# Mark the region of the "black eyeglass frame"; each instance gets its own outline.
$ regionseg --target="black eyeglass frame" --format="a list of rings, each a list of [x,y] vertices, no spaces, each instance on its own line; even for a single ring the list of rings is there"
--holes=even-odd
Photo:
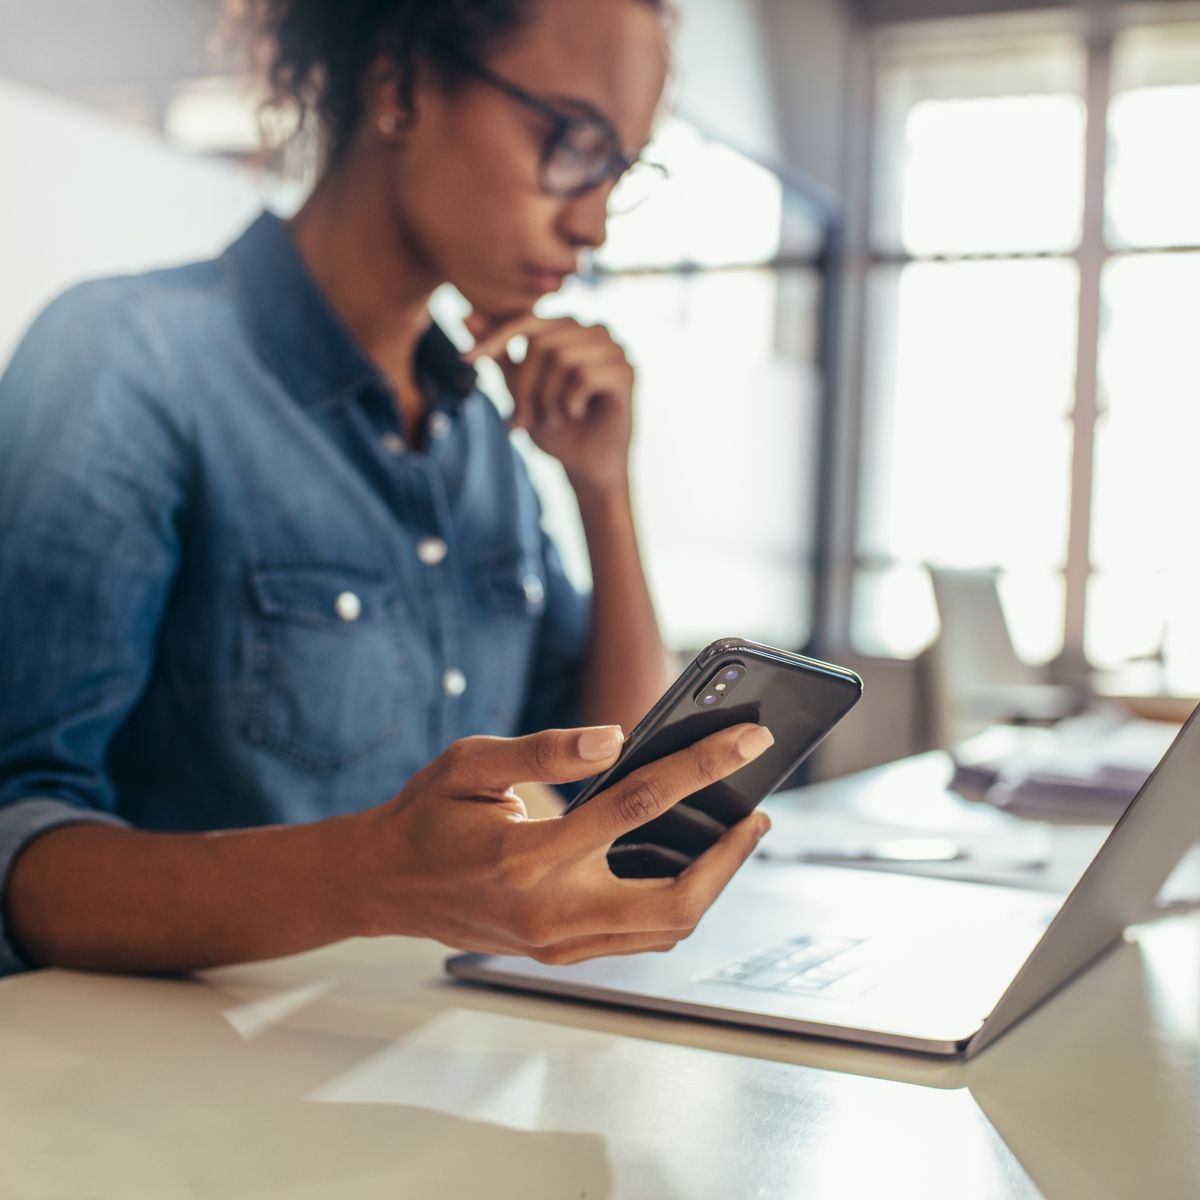
[[[664,180],[669,177],[669,170],[665,165],[644,159],[639,155],[629,157],[623,153],[617,133],[609,121],[596,111],[583,116],[568,113],[493,72],[486,66],[443,45],[442,50],[460,70],[488,85],[551,122],[552,127],[543,145],[539,167],[539,184],[546,193],[568,199],[578,198],[600,186],[607,180],[618,180],[637,164],[657,172]],[[609,155],[604,164],[604,170],[596,178],[587,180],[574,188],[564,190],[549,186],[546,181],[550,160],[566,134],[571,130],[587,126],[600,129],[608,143]]]

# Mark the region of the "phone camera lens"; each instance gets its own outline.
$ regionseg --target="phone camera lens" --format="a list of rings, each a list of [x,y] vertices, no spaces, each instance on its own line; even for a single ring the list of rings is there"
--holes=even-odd
[[[727,661],[722,664],[718,664],[714,672],[694,694],[694,704],[701,708],[711,708],[727,700],[747,674],[747,669],[742,663],[735,661]]]

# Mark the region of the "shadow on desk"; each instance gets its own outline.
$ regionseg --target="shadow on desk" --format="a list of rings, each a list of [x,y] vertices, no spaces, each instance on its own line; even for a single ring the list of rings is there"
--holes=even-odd
[[[610,1174],[604,1138],[586,1133],[533,1131],[451,1115],[427,1103],[402,1104],[386,1096],[374,1103],[364,1079],[354,1084],[356,1070],[393,1044],[394,1037],[347,1035],[291,1022],[247,1043],[222,1017],[229,997],[201,981],[126,979],[81,974],[73,978],[70,1003],[46,1004],[43,994],[13,981],[0,996],[0,1041],[7,1079],[0,1082],[0,1143],[8,1144],[0,1162],[0,1193],[6,1196],[183,1197],[312,1196],[394,1197],[599,1198],[610,1196]],[[19,1101],[10,1072],[23,1047],[35,1050],[41,1063],[54,1062],[53,1078],[39,1079],[40,1103],[29,1103],[30,1077],[21,1078]],[[340,1093],[322,1094],[332,1080],[340,1082]],[[413,1081],[428,1093],[432,1081],[427,1077]]]

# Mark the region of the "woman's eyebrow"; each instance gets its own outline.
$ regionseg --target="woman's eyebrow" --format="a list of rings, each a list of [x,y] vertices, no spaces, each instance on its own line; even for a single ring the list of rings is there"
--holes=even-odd
[[[561,93],[550,93],[543,97],[545,102],[553,106],[561,106],[597,120],[610,132],[623,155],[626,151],[613,120],[593,104],[582,98]],[[649,139],[628,156],[632,159],[638,158],[650,144]]]
[[[609,117],[589,101],[582,98],[563,93],[549,93],[541,97],[548,103],[559,105],[595,119],[608,126],[613,127],[613,123]]]

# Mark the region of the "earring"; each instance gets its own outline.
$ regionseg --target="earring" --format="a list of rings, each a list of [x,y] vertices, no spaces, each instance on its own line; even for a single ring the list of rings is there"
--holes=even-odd
[[[391,114],[385,114],[378,119],[377,126],[379,132],[385,136],[392,136],[398,131],[398,122],[396,117]]]

